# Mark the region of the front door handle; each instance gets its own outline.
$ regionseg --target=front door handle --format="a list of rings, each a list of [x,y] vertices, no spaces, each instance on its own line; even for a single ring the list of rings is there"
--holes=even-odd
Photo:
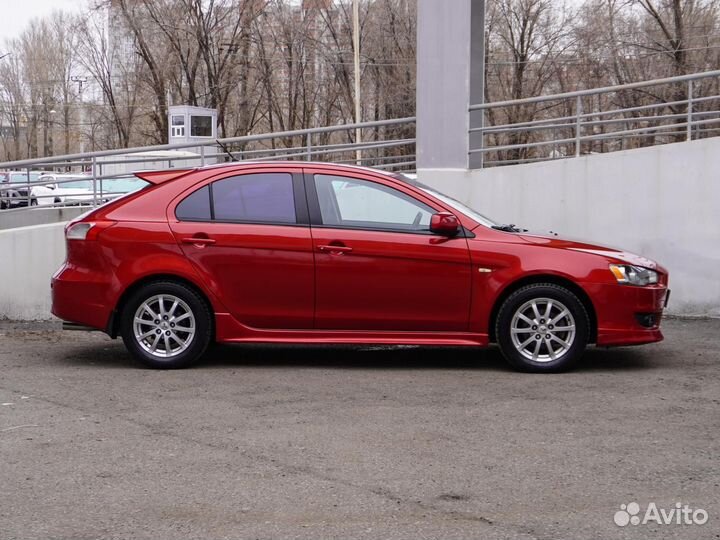
[[[322,245],[318,246],[318,250],[322,252],[339,255],[346,253],[352,252],[352,248],[347,246],[341,245],[334,245]]]
[[[190,244],[198,246],[203,246],[215,244],[216,240],[210,238],[204,237],[187,237],[182,239],[182,242],[186,244]]]

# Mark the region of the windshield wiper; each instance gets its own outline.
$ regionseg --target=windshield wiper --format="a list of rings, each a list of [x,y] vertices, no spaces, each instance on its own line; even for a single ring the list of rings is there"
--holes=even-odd
[[[499,230],[505,232],[527,232],[527,229],[518,228],[515,224],[508,224],[504,225],[495,225],[491,227],[494,229]]]

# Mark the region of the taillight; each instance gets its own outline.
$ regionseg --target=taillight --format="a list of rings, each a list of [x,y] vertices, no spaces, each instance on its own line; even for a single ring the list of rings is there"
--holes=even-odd
[[[94,241],[102,231],[116,224],[116,221],[104,221],[86,222],[82,221],[69,224],[65,231],[66,240]]]

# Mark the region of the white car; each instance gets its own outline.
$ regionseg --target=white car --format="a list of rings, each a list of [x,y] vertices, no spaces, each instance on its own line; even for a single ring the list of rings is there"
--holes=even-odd
[[[62,204],[79,204],[92,202],[94,197],[92,179],[85,175],[61,174],[46,174],[37,179],[37,185],[34,185],[31,190],[31,205],[36,206],[40,206]]]
[[[48,174],[42,171],[2,171],[0,174],[0,210],[9,209],[28,206],[28,191],[38,180],[42,176]]]
[[[146,182],[134,176],[97,180],[96,190],[93,189],[93,179],[88,175],[66,174],[45,174],[37,180],[38,184],[33,187],[31,205],[76,205],[89,204],[93,202],[102,203],[119,196],[139,189],[146,185]]]

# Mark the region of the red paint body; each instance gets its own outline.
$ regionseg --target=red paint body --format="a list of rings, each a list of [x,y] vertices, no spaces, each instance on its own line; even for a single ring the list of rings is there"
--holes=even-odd
[[[663,339],[659,327],[644,328],[636,319],[636,314],[653,313],[659,322],[667,292],[668,272],[652,261],[606,248],[541,236],[504,232],[483,226],[422,190],[395,177],[368,169],[328,164],[295,163],[233,164],[188,171],[173,171],[143,176],[155,185],[104,206],[77,220],[98,223],[97,231],[85,241],[68,240],[67,260],[52,279],[53,313],[60,318],[116,334],[116,314],[128,289],[156,276],[173,277],[194,285],[207,299],[215,315],[215,339],[220,342],[380,343],[397,344],[486,345],[492,340],[494,310],[507,294],[524,283],[551,281],[572,287],[585,301],[594,324],[593,333],[597,345],[627,345],[654,342]],[[315,173],[345,176],[379,183],[404,193],[439,212],[451,212],[469,234],[452,236],[314,226],[312,221],[289,225],[178,221],[174,208],[192,192],[217,179],[257,172],[289,172],[307,181]],[[652,268],[659,273],[659,284],[643,287],[618,284],[607,264],[624,262]]]

